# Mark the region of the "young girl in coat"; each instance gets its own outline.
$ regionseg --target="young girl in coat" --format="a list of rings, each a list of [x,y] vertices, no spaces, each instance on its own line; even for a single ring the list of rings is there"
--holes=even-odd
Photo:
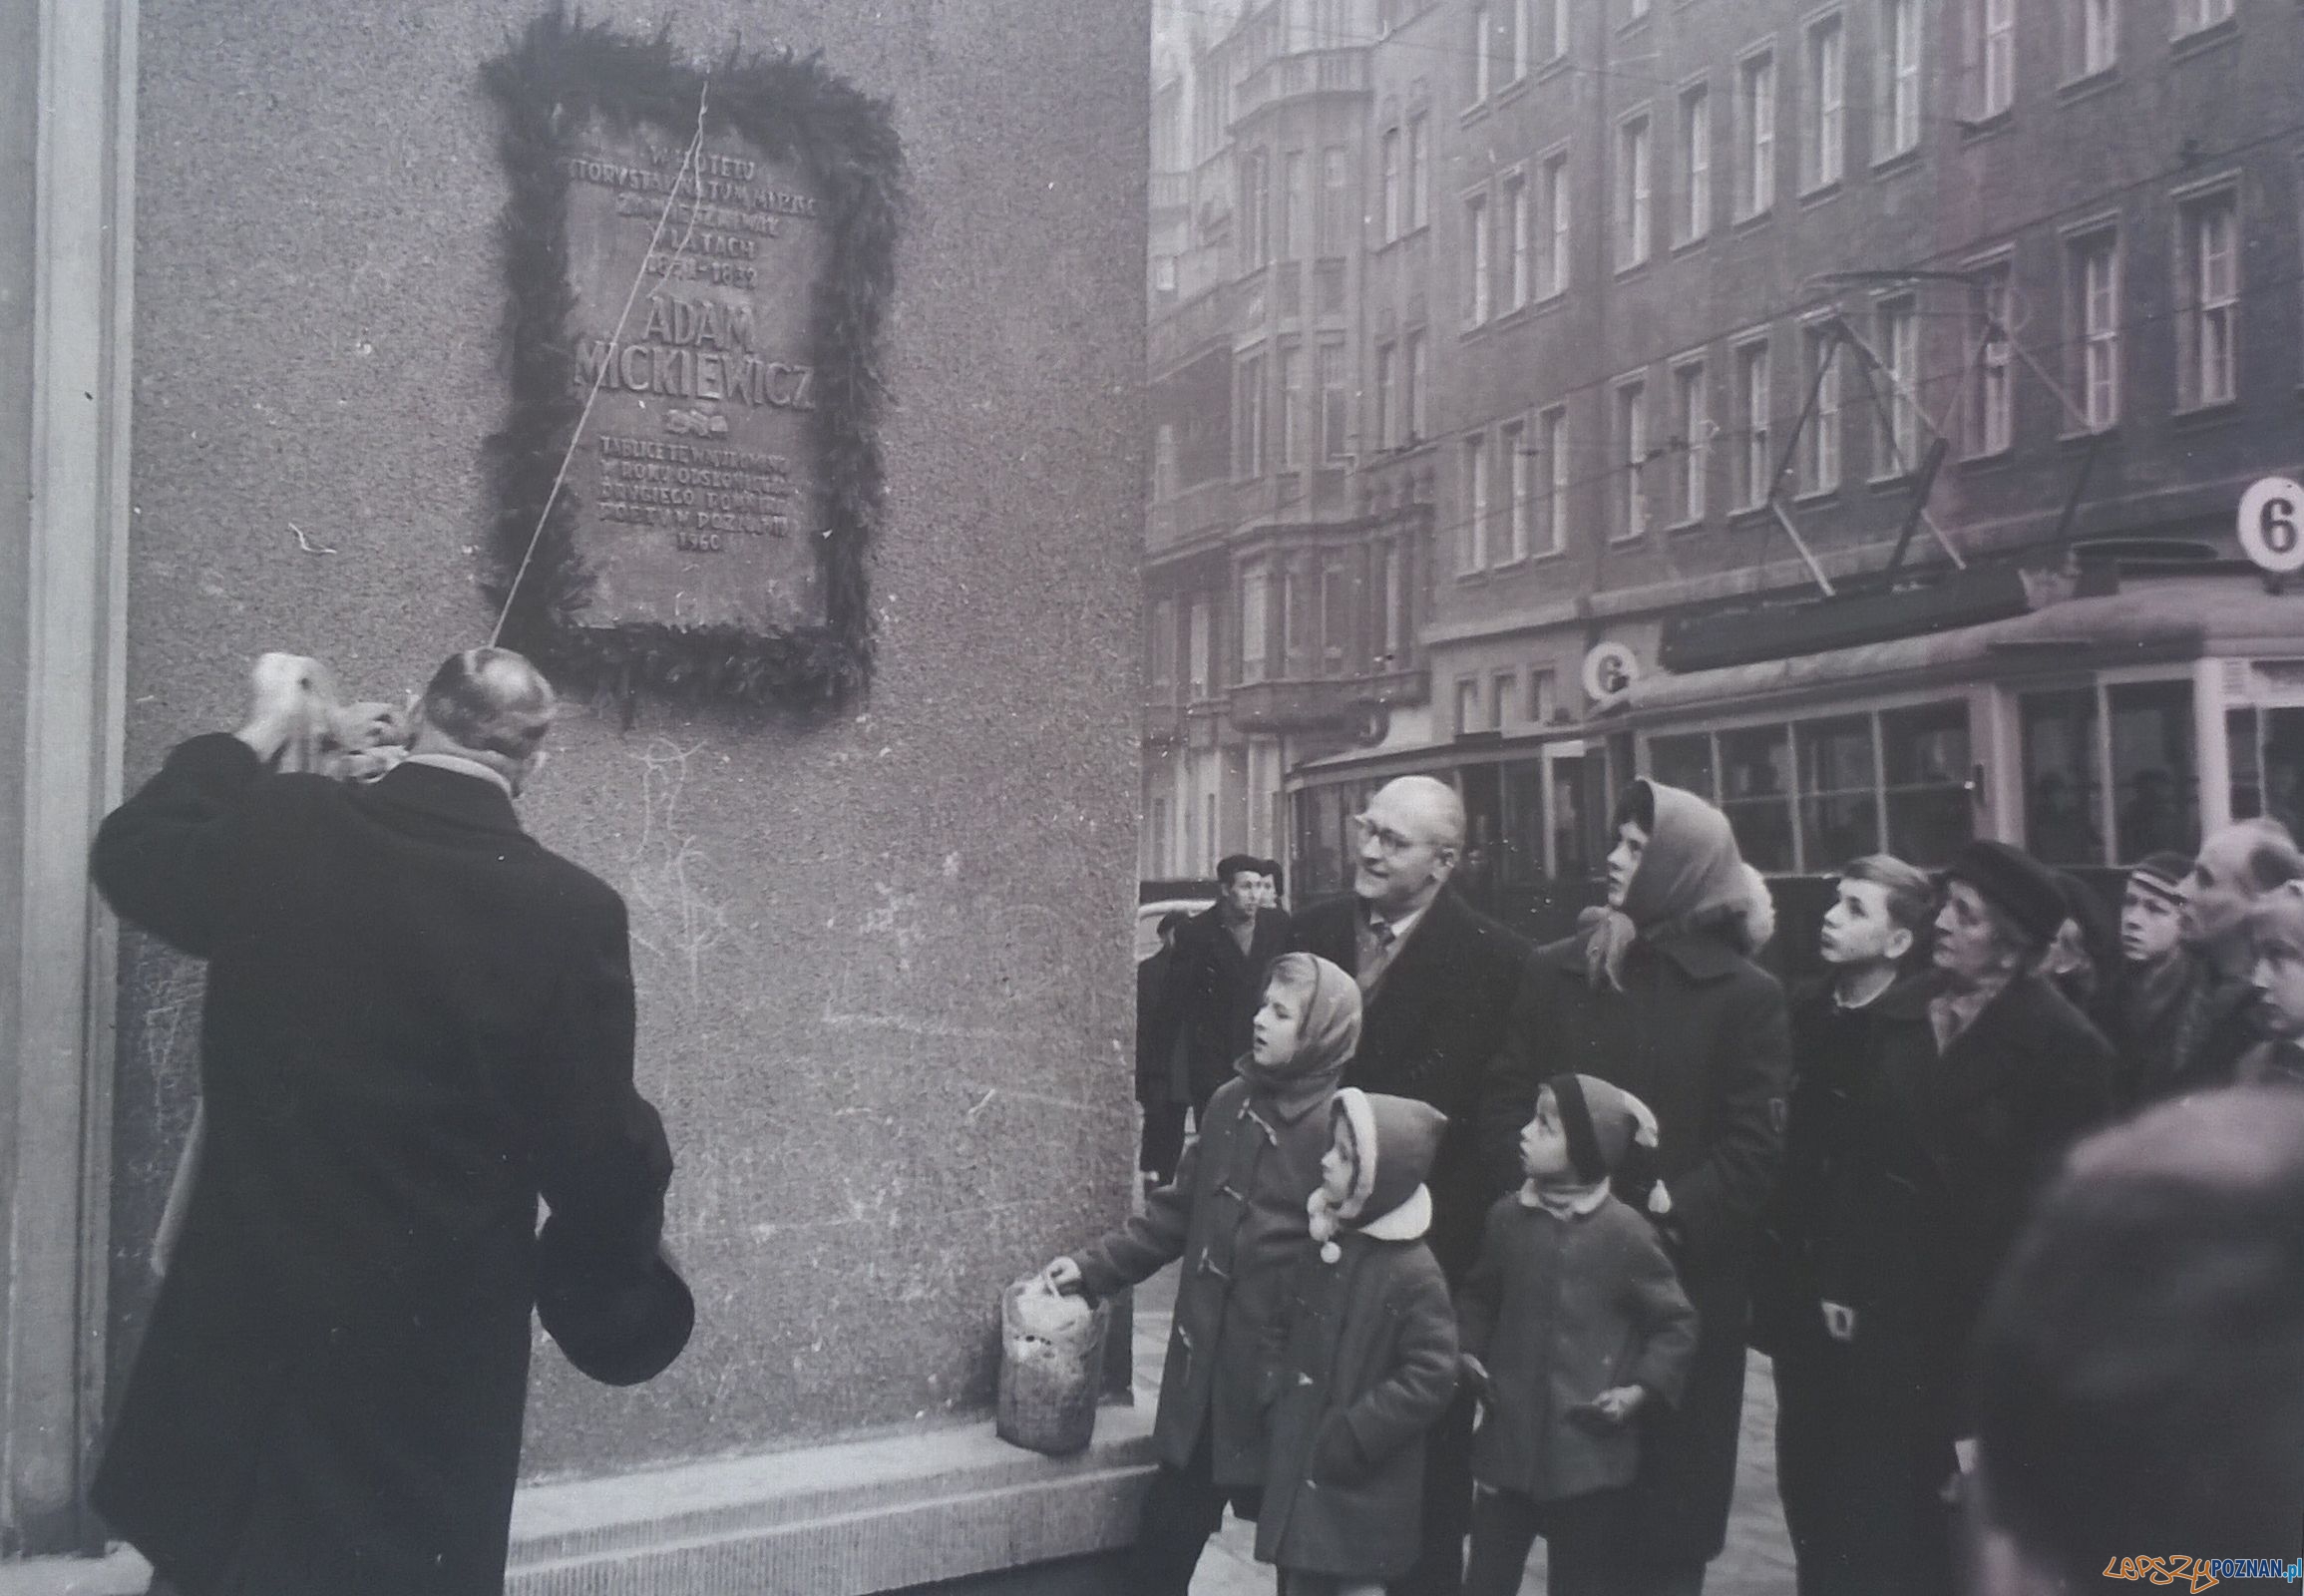
[[[1051,1285],[1100,1297],[1139,1283],[1173,1260],[1184,1260],[1153,1434],[1159,1465],[1144,1503],[1124,1588],[1134,1596],[1185,1596],[1201,1553],[1229,1503],[1243,1518],[1255,1518],[1266,1467],[1264,1399],[1273,1358],[1284,1334],[1289,1273],[1308,1246],[1308,1201],[1322,1180],[1321,1161],[1330,1143],[1329,1104],[1360,1032],[1360,992],[1351,975],[1313,954],[1292,953],[1273,961],[1254,1022],[1252,1050],[1211,1098],[1195,1144],[1184,1153],[1174,1182],[1149,1195],[1144,1213],[1076,1257],[1056,1258],[1044,1272]]]
[[[1331,1108],[1332,1142],[1321,1166],[1323,1183],[1310,1202],[1310,1235],[1316,1244],[1296,1267],[1286,1354],[1277,1368],[1268,1471],[1255,1555],[1279,1566],[1281,1596],[1380,1596],[1385,1580],[1406,1574],[1419,1553],[1425,1431],[1447,1411],[1458,1384],[1455,1321],[1444,1278],[1424,1238],[1433,1208],[1424,1181],[1448,1121],[1422,1101],[1344,1088]]]
[[[1620,1596],[1633,1588],[1631,1486],[1640,1463],[1639,1417],[1647,1407],[1678,1401],[1696,1349],[1697,1317],[1649,1220],[1611,1194],[1610,1179],[1634,1148],[1654,1149],[1656,1121],[1641,1100],[1594,1077],[1563,1073],[1544,1083],[1519,1145],[1527,1184],[1495,1205],[1460,1301],[1466,1372],[1482,1390],[1488,1416],[1474,1438],[1473,1466],[1478,1488],[1463,1596],[1514,1596],[1535,1536],[1548,1538],[1548,1596]]]

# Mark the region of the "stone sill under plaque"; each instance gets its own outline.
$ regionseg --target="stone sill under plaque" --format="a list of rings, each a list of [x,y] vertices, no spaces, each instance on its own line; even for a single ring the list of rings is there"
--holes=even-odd
[[[806,1591],[811,1596],[870,1596],[1012,1572],[1027,1582],[1033,1569],[1116,1549],[1133,1537],[1141,1496],[1153,1472],[1152,1406],[1100,1406],[1094,1443],[1075,1458],[1050,1459],[999,1441],[988,1422],[522,1488],[514,1505],[506,1596],[650,1596],[689,1591]],[[0,1596],[143,1596],[152,1569],[133,1549],[119,1547],[103,1558],[43,1557],[0,1566]],[[1082,1591],[1097,1589],[1097,1575],[1083,1564]]]

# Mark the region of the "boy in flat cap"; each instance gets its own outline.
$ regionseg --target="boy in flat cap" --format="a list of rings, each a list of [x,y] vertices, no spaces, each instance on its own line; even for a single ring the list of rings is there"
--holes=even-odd
[[[2198,965],[2183,951],[2181,931],[2183,884],[2193,865],[2189,856],[2165,850],[2148,856],[2131,869],[2124,887],[2119,923],[2121,978],[2113,1001],[2100,1010],[2098,1018],[2116,1055],[2115,1096],[2123,1106],[2135,1102],[2152,1061],[2172,1058],[2178,1022],[2198,978]]]
[[[1881,998],[1880,1060],[1850,1107],[1849,1138],[1819,1249],[1818,1275],[1832,1333],[1848,1345],[1855,1403],[1871,1419],[1851,1461],[1850,1498],[1862,1505],[1848,1538],[1860,1559],[1849,1588],[1883,1595],[1951,1589],[1949,1498],[1969,1424],[1961,1409],[1962,1362],[1985,1298],[2033,1195],[2072,1140],[2110,1114],[2112,1057],[2109,1043],[2037,969],[2070,910],[2053,874],[2023,852],[1999,841],[1978,841],[1965,847],[1945,869],[1945,901],[1937,919],[1933,978]]]

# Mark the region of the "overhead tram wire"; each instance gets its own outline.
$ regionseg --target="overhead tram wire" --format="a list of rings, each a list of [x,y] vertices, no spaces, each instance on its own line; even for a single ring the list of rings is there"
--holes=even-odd
[[[497,646],[521,585],[533,561],[544,530],[563,487],[598,395],[606,379],[612,361],[602,358],[574,427],[552,484],[505,597],[489,638],[489,647]],[[670,187],[622,307],[607,337],[611,350],[620,340],[625,324],[645,282],[669,217],[702,151],[710,76],[707,70],[700,85],[695,130]],[[687,223],[669,258],[682,258],[692,240],[702,198],[700,192],[689,207]]]

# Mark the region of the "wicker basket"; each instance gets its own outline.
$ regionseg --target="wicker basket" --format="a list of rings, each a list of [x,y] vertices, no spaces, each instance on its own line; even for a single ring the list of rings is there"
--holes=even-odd
[[[1011,1444],[1051,1455],[1066,1455],[1084,1449],[1093,1438],[1103,1339],[1110,1316],[1108,1306],[1059,1295],[1037,1274],[1008,1286],[1002,1297],[1002,1352],[997,1385],[996,1433]]]

